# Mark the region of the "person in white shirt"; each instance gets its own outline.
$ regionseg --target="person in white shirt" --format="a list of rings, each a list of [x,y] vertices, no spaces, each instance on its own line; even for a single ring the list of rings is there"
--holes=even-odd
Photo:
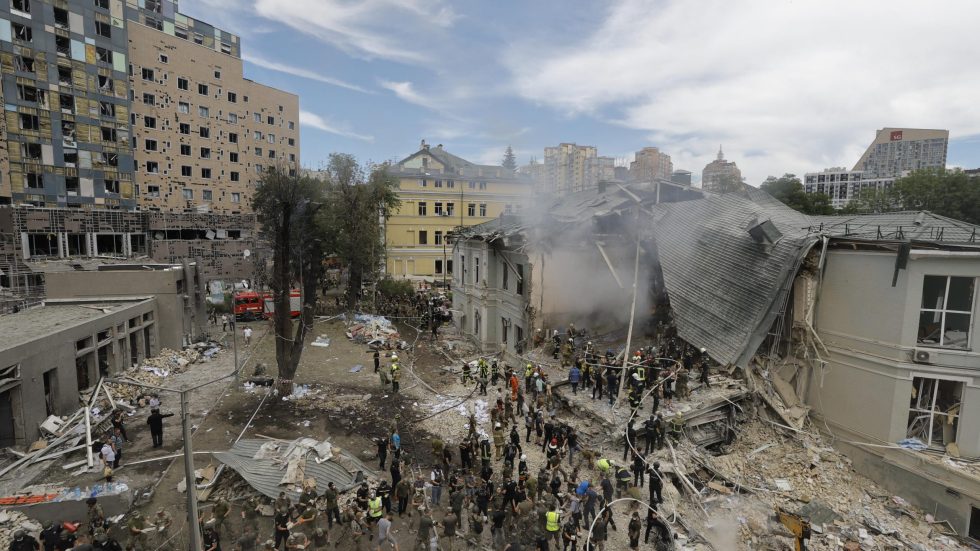
[[[244,340],[246,346],[250,345],[250,339],[252,334],[252,330],[251,328],[246,326],[243,330],[243,334]]]

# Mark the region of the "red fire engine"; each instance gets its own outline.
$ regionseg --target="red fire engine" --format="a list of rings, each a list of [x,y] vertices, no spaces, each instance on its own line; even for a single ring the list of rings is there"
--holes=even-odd
[[[233,300],[234,315],[238,321],[249,321],[263,318],[267,319],[271,317],[275,310],[274,298],[271,292],[258,293],[254,291],[239,291],[234,293]],[[292,289],[289,296],[291,318],[295,318],[301,315],[301,295],[299,289]]]

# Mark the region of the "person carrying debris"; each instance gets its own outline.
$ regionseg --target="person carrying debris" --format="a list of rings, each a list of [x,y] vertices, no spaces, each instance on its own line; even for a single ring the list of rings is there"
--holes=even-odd
[[[127,524],[130,538],[128,548],[142,551],[147,548],[147,538],[146,534],[147,528],[145,520],[139,510],[135,511]]]
[[[174,413],[161,414],[158,408],[153,408],[147,419],[147,425],[149,425],[152,439],[152,448],[158,448],[163,446],[163,419],[167,417],[172,417]]]

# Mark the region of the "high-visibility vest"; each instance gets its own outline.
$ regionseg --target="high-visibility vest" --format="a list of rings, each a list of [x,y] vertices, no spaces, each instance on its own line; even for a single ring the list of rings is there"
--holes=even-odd
[[[557,532],[559,529],[559,524],[560,514],[556,511],[551,511],[546,513],[546,530],[550,532]]]
[[[376,518],[382,516],[382,501],[380,497],[376,497],[373,499],[369,500],[369,514],[372,518]]]
[[[641,382],[646,380],[646,372],[645,368],[641,366],[642,367],[637,367],[636,373],[639,375],[639,379]]]
[[[609,460],[605,458],[602,458],[597,461],[597,465],[601,472],[606,472],[610,469],[610,464]]]
[[[525,377],[531,377],[533,373],[533,366],[530,364],[528,364],[525,371]]]

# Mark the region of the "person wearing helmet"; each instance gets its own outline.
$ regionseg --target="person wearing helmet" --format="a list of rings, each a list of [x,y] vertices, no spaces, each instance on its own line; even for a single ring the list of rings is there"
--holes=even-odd
[[[113,538],[109,537],[105,530],[100,528],[94,533],[94,539],[93,548],[98,551],[123,551],[122,546]]]
[[[648,466],[647,472],[649,476],[650,486],[649,484],[650,497],[649,501],[655,508],[657,504],[663,503],[662,493],[663,485],[663,474],[660,469],[660,462],[653,462],[652,466]]]
[[[492,432],[495,452],[494,458],[499,461],[503,456],[504,434],[501,422],[497,422]]]
[[[89,534],[94,534],[97,529],[104,528],[106,517],[101,505],[97,502],[97,498],[93,497],[90,497],[85,500],[88,507],[87,511],[89,530]]]
[[[37,540],[32,536],[26,533],[22,528],[14,531],[12,540],[9,545],[9,551],[39,551],[40,546]]]
[[[61,521],[52,521],[40,532],[39,536],[42,544],[45,551],[55,551],[60,538],[61,526]]]

